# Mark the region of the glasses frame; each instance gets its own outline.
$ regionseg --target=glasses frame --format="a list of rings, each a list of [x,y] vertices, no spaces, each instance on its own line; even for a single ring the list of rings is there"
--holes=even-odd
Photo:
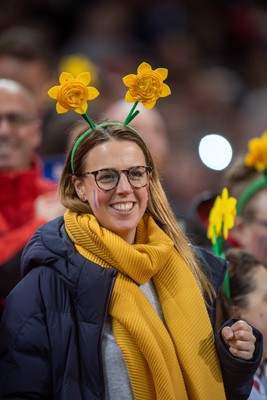
[[[98,170],[90,172],[85,172],[81,173],[81,176],[84,176],[93,175],[96,185],[102,190],[107,192],[112,190],[116,188],[118,186],[120,179],[121,174],[124,173],[126,176],[128,181],[132,188],[136,189],[140,189],[147,186],[149,181],[149,176],[153,169],[151,166],[147,166],[139,165],[124,170],[120,170],[112,168],[105,168]],[[115,185],[115,186],[110,189],[104,189],[100,187],[98,182],[97,181],[97,177],[99,173],[104,171],[112,171],[116,173],[117,175],[117,181]],[[137,187],[133,185],[129,179],[129,173],[133,170],[138,168],[144,168],[148,178],[148,180],[146,184],[142,186]]]

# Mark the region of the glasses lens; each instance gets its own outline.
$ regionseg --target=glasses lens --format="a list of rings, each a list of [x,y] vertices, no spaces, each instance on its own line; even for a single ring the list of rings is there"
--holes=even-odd
[[[99,171],[96,177],[96,182],[99,187],[104,190],[110,190],[114,188],[116,186],[119,179],[119,174],[117,171],[110,169],[105,169],[107,170],[103,170]]]
[[[128,175],[128,179],[130,183],[133,187],[140,188],[146,186],[148,183],[148,175],[147,168],[143,166],[137,166],[139,167],[135,167],[129,170]]]

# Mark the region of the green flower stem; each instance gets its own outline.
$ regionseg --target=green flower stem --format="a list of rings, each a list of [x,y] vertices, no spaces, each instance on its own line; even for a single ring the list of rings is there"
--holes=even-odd
[[[218,256],[224,259],[226,259],[223,249],[223,232],[222,234],[223,228],[223,224],[222,226],[221,233],[219,237],[216,235],[216,231],[214,227],[214,233],[215,241],[213,245],[213,253]],[[224,277],[223,288],[225,294],[227,298],[230,298],[231,297],[230,292],[230,283],[228,269],[227,269]]]
[[[92,121],[87,114],[82,114],[82,116],[92,129],[94,129],[95,125]]]
[[[139,101],[136,101],[131,109],[124,122],[123,125],[127,125],[137,116],[140,111],[138,110],[135,111],[136,106],[137,108],[138,102]]]
[[[213,246],[213,253],[218,256],[222,257],[223,253],[223,237],[222,232],[219,237],[216,234],[216,229],[214,226],[214,236],[215,240]]]

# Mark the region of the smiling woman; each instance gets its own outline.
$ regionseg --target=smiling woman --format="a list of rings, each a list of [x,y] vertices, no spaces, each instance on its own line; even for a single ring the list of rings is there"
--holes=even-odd
[[[148,187],[149,177],[147,173],[147,169],[152,169],[151,165],[139,167],[139,164],[143,165],[147,163],[144,155],[138,144],[125,140],[118,141],[106,141],[91,149],[88,154],[84,159],[84,165],[86,170],[91,170],[97,168],[97,172],[84,175],[84,173],[73,176],[72,180],[76,191],[79,197],[88,202],[89,207],[94,215],[102,226],[124,238],[128,243],[134,243],[136,231],[136,227],[146,210],[148,199]],[[94,199],[97,199],[97,207],[94,200]],[[79,165],[78,159],[75,165]]]
[[[227,264],[201,249],[197,249],[192,246],[177,222],[163,189],[150,151],[142,136],[128,124],[136,114],[136,102],[148,99],[142,103],[151,109],[158,98],[170,93],[163,81],[167,76],[167,71],[161,68],[154,70],[146,63],[142,63],[137,74],[128,76],[127,85],[135,85],[135,90],[125,97],[135,103],[124,122],[104,121],[96,125],[92,122],[73,127],[73,140],[69,145],[59,184],[59,196],[66,210],[63,216],[43,225],[33,236],[25,248],[22,259],[23,280],[13,291],[6,304],[0,339],[0,398],[37,396],[41,398],[62,399],[155,400],[240,399],[245,400],[251,390],[253,375],[259,364],[262,352],[262,338],[261,333],[243,321],[225,321],[218,334],[214,331],[215,325],[213,310],[216,295],[223,280]],[[86,112],[82,104],[78,111]]]

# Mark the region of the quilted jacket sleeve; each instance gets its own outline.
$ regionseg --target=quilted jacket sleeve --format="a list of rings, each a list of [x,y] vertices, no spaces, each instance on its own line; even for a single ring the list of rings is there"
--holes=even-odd
[[[2,321],[0,335],[0,399],[23,399],[27,398],[42,399],[47,399],[51,398],[50,394],[51,384],[50,369],[49,342],[46,328],[45,317],[39,285],[38,274],[38,268],[30,275],[25,277],[10,294],[7,299]]]
[[[253,383],[253,377],[261,361],[262,355],[262,335],[257,329],[253,328],[253,332],[256,338],[256,346],[253,359],[248,361],[235,357],[229,352],[221,335],[221,329],[225,326],[230,326],[237,320],[229,320],[221,327],[220,331],[216,336],[216,346],[221,366],[225,389],[228,400],[245,400],[249,398]]]

